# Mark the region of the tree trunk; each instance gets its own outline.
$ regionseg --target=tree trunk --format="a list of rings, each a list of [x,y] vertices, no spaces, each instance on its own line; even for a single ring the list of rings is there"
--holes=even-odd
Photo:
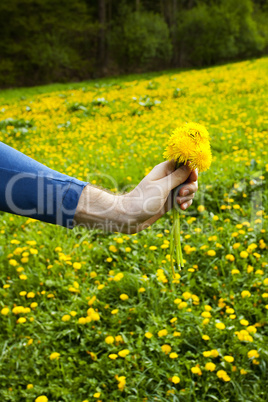
[[[172,33],[173,51],[173,63],[176,65],[178,58],[178,47],[177,28],[177,0],[173,0],[173,9],[172,28]]]
[[[100,26],[99,31],[99,36],[98,57],[98,64],[101,71],[103,73],[106,65],[106,5],[105,0],[98,0],[98,6],[99,22]]]

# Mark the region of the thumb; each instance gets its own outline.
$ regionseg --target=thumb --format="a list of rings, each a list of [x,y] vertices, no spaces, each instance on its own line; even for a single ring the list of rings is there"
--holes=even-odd
[[[176,187],[185,182],[190,175],[191,174],[191,170],[188,166],[184,165],[181,166],[181,167],[177,169],[167,176],[162,179],[161,180],[162,183],[166,188],[169,192]]]

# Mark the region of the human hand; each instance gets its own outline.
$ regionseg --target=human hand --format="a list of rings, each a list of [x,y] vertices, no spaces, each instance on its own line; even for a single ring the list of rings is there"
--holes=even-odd
[[[85,187],[80,198],[74,218],[75,224],[83,225],[89,228],[97,228],[106,231],[113,231],[125,233],[135,233],[140,231],[151,225],[172,208],[174,202],[180,205],[181,210],[185,210],[192,204],[192,200],[197,189],[197,181],[198,175],[197,170],[193,171],[187,166],[184,165],[175,170],[175,163],[172,161],[167,161],[155,166],[149,174],[129,193],[121,195],[114,195],[89,185]],[[188,195],[184,193],[188,191]]]
[[[198,172],[196,168],[193,172],[188,165],[184,165],[175,170],[175,161],[167,161],[155,166],[152,170],[137,186],[133,191],[125,195],[125,201],[129,201],[126,207],[127,215],[131,214],[135,218],[137,227],[136,231],[142,230],[155,222],[173,207],[174,201],[178,204],[182,210],[186,210],[191,204],[198,187]]]

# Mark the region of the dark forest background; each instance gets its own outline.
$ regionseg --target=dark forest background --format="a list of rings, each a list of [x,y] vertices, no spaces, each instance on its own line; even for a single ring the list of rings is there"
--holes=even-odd
[[[176,67],[199,67],[248,58],[258,57],[268,52],[268,0],[262,0],[0,0],[0,87],[6,87],[42,84],[53,82],[75,81],[109,75],[134,72],[152,71]]]

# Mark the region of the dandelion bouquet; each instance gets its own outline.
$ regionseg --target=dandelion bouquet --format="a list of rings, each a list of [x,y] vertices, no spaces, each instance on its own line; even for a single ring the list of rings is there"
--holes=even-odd
[[[174,130],[168,141],[166,149],[163,155],[165,159],[176,161],[176,168],[186,163],[193,170],[197,168],[200,173],[210,168],[212,158],[210,146],[209,134],[205,127],[197,123],[188,123]],[[179,270],[183,266],[183,262],[180,238],[180,218],[178,209],[175,207],[175,203],[174,201],[173,214],[173,224],[171,233],[170,248],[170,258],[173,275],[175,277],[173,261],[174,252],[176,247],[176,260]]]

